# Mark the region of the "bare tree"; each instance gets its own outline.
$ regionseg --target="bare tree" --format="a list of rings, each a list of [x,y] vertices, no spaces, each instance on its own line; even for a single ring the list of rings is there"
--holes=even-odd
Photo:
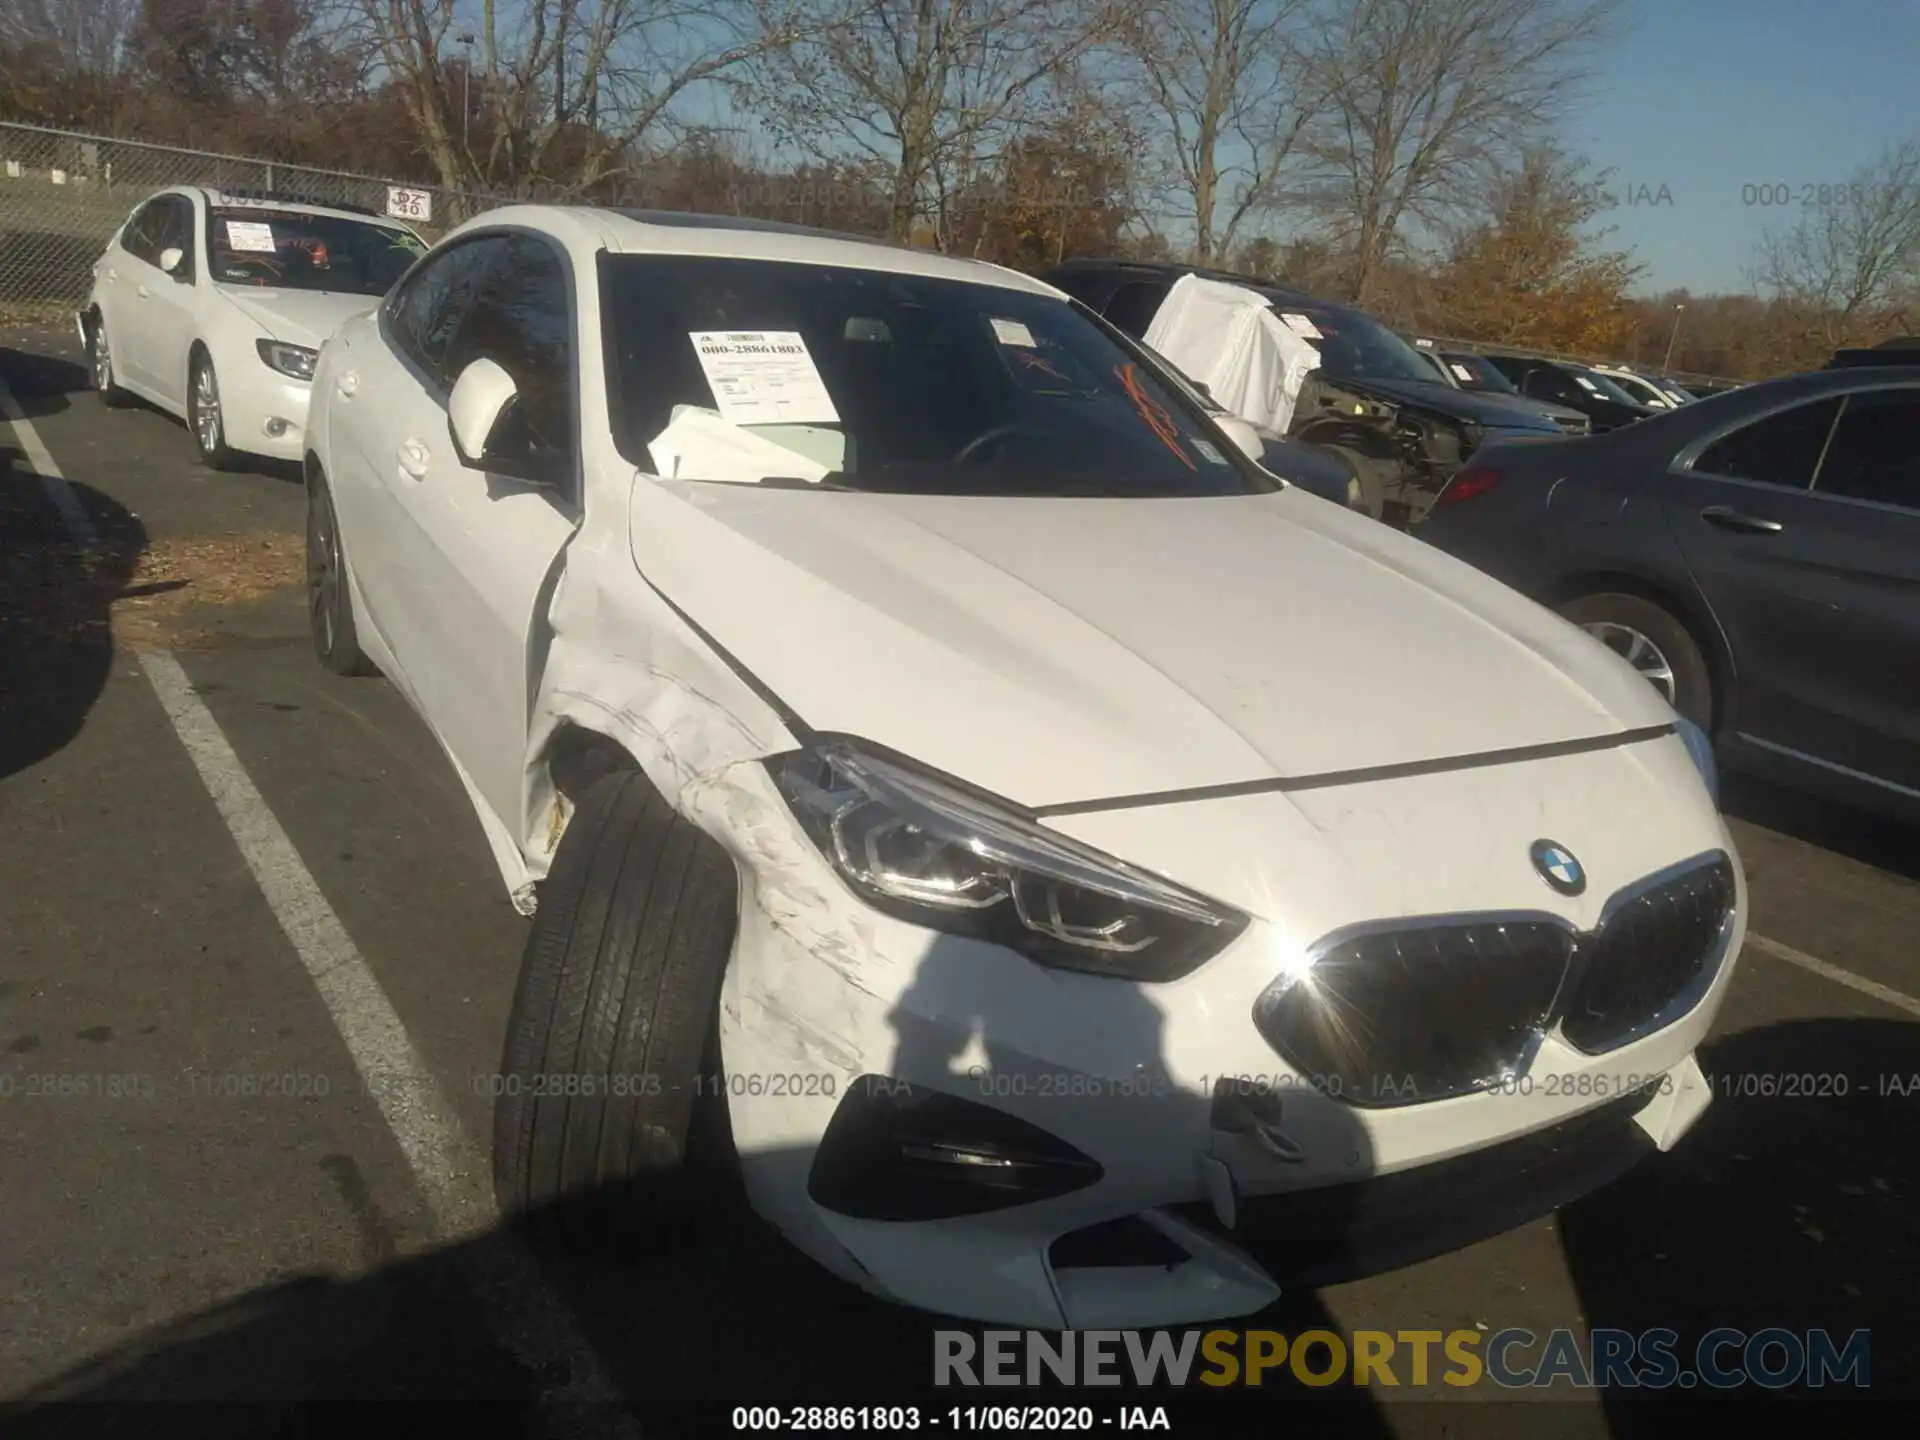
[[[755,90],[757,107],[778,137],[823,158],[865,157],[884,167],[891,176],[889,234],[904,240],[922,216],[945,216],[951,197],[966,190],[993,164],[1020,124],[1033,119],[1046,99],[1071,82],[1076,64],[1098,36],[1109,0],[795,0],[782,10],[798,13],[800,36],[768,46]],[[943,244],[951,227],[941,226]]]
[[[1436,223],[1476,192],[1475,179],[1491,158],[1517,153],[1547,130],[1579,93],[1590,48],[1605,35],[1617,0],[1319,0],[1313,16],[1312,64],[1325,105],[1306,142],[1314,178],[1306,194],[1352,256],[1348,287],[1355,302],[1366,304],[1388,258],[1410,224]]]
[[[64,91],[69,104],[60,108],[71,112],[75,100],[84,106],[110,102],[125,62],[127,41],[138,7],[138,0],[0,0],[0,116],[17,107],[24,111],[34,108],[33,102],[57,99],[52,92]],[[46,118],[65,119],[79,116],[57,114]]]
[[[540,187],[579,191],[631,179],[635,157],[673,123],[676,105],[702,87],[720,82],[764,46],[789,40],[795,31],[777,13],[794,7],[769,0],[478,0],[478,21],[469,25],[465,0],[357,0],[392,81],[401,89],[427,155],[446,185],[523,193]],[[455,80],[471,57],[471,92]]]
[[[1165,159],[1171,199],[1193,228],[1192,260],[1206,265],[1232,252],[1244,222],[1274,205],[1278,182],[1315,107],[1305,87],[1309,77],[1295,45],[1311,0],[1145,0],[1119,17],[1117,47],[1129,94],[1138,96],[1157,123],[1156,147]]]
[[[1889,148],[1842,184],[1817,188],[1801,219],[1784,230],[1762,236],[1751,284],[1801,317],[1810,349],[1827,352],[1859,341],[1869,331],[1899,320],[1911,327],[1911,316],[1903,316],[1920,296],[1920,141],[1909,140]]]

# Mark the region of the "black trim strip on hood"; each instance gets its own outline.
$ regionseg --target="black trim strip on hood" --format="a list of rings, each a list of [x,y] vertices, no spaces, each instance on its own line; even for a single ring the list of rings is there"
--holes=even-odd
[[[1672,723],[1619,732],[1615,734],[1296,777],[1281,777],[1182,790],[1028,807],[991,794],[957,777],[941,775],[942,779],[1029,819],[1113,811],[1373,782],[1598,751],[1643,742],[1677,732]],[[925,764],[855,736],[829,735],[815,730],[658,586],[647,580],[650,589],[771,709],[805,747],[827,739],[843,739],[923,769]]]
[[[1281,777],[1190,789],[1039,806],[1029,812],[1037,818],[1092,813],[1350,785],[1592,752],[1629,745],[1676,733],[1676,726],[1670,723],[1599,736],[1455,756],[1294,777]]]

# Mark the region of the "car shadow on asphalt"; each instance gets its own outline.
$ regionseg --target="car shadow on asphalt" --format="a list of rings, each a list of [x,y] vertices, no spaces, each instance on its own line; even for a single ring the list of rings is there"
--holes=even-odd
[[[828,1275],[739,1205],[702,1196],[696,1209],[622,1186],[585,1197],[475,1239],[350,1279],[306,1275],[260,1289],[152,1332],[9,1400],[9,1436],[121,1433],[163,1413],[189,1419],[196,1437],[268,1433],[327,1414],[304,1409],[317,1402],[423,1402],[420,1414],[442,1428],[469,1420],[485,1433],[540,1435],[569,1367],[532,1360],[493,1326],[476,1300],[476,1276],[498,1273],[532,1248],[545,1284],[569,1309],[646,1438],[733,1433],[737,1406],[918,1406],[923,1432],[955,1405],[1092,1405],[1098,1417],[1128,1405],[1168,1408],[1173,1433],[1252,1434],[1311,1415],[1315,1434],[1383,1439],[1394,1433],[1367,1392],[1343,1386],[1317,1392],[1270,1375],[1263,1389],[1212,1392],[1196,1382],[1186,1390],[934,1388],[935,1330],[984,1328],[894,1307]],[[1338,1328],[1309,1291],[1259,1321],[1290,1333]],[[596,1435],[613,1416],[588,1413],[574,1434]],[[537,1331],[519,1312],[506,1314],[508,1330]]]
[[[1791,1021],[1729,1035],[1703,1046],[1699,1056],[1715,1096],[1693,1131],[1608,1189],[1564,1209],[1558,1222],[1566,1259],[1588,1325],[1640,1334],[1661,1329],[1677,1332],[1671,1349],[1682,1370],[1691,1370],[1702,1339],[1719,1326],[1742,1332],[1826,1330],[1840,1353],[1855,1330],[1871,1331],[1870,1390],[1837,1377],[1816,1391],[1806,1385],[1717,1387],[1705,1380],[1689,1388],[1614,1387],[1601,1392],[1613,1437],[1644,1436],[1673,1418],[1672,1403],[1799,1400],[1827,1409],[1866,1400],[1912,1405],[1920,1395],[1920,1330],[1912,1304],[1920,1250],[1920,1025],[1896,1020],[1835,1018]],[[1724,1366],[1741,1362],[1736,1344],[1707,1358]],[[1792,1355],[1776,1347],[1763,1363],[1785,1368]],[[1542,1355],[1537,1345],[1515,1356],[1529,1366]]]
[[[90,376],[85,367],[68,360],[39,351],[23,350],[0,344],[0,380],[4,380],[23,413],[29,420],[64,411],[70,407],[69,395],[90,390]]]
[[[1920,880],[1920,826],[1867,812],[1831,799],[1756,776],[1728,773],[1722,777],[1722,808],[1727,815],[1767,830],[1774,831],[1870,866],[1914,880]]]
[[[102,493],[78,484],[68,488],[94,527],[96,541],[88,547],[76,541],[41,478],[17,448],[0,445],[0,779],[26,769],[62,748],[75,736],[104,688],[114,656],[109,607],[121,595],[147,541],[141,522]]]

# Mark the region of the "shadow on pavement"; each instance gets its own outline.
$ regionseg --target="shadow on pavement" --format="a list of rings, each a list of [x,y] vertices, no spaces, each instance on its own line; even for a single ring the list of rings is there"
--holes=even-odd
[[[0,344],[0,375],[28,420],[66,410],[70,404],[69,395],[90,390],[90,378],[85,366],[42,352],[21,350]]]
[[[1920,1025],[1892,1020],[1820,1019],[1782,1023],[1715,1040],[1699,1052],[1715,1098],[1693,1132],[1617,1184],[1561,1213],[1560,1230],[1569,1269],[1589,1325],[1638,1333],[1662,1328],[1677,1332],[1672,1354],[1690,1371],[1703,1338],[1720,1326],[1741,1332],[1825,1330],[1841,1352],[1855,1330],[1871,1330],[1870,1390],[1838,1378],[1817,1391],[1804,1385],[1716,1387],[1704,1381],[1688,1389],[1611,1388],[1602,1393],[1614,1437],[1639,1437],[1669,1417],[1671,1402],[1796,1400],[1826,1408],[1896,1400],[1910,1411],[1920,1396],[1920,1313],[1913,1304],[1920,1242]],[[1742,1363],[1737,1343],[1707,1358],[1725,1367]],[[1775,1347],[1761,1364],[1779,1373],[1792,1354]],[[1538,1347],[1515,1358],[1529,1365],[1539,1359]]]
[[[1920,827],[1852,807],[1757,776],[1729,773],[1723,777],[1722,807],[1727,815],[1788,836],[1891,873],[1920,881]]]
[[[894,1307],[833,1279],[734,1203],[703,1202],[695,1219],[619,1189],[577,1200],[518,1225],[347,1281],[308,1276],[261,1289],[160,1330],[68,1372],[9,1405],[4,1427],[10,1436],[149,1432],[153,1420],[171,1414],[198,1436],[278,1433],[309,1420],[332,1423],[312,1402],[429,1402],[418,1413],[439,1425],[472,1423],[488,1434],[607,1433],[619,1411],[579,1413],[557,1433],[541,1420],[563,1409],[555,1394],[569,1379],[565,1366],[533,1363],[493,1327],[477,1302],[476,1276],[502,1273],[502,1251],[536,1249],[543,1280],[573,1312],[646,1438],[734,1433],[733,1409],[743,1405],[918,1405],[924,1432],[954,1405],[1091,1405],[1103,1417],[1123,1405],[1166,1406],[1174,1434],[1252,1434],[1310,1414],[1315,1435],[1383,1437],[1393,1434],[1367,1392],[1343,1386],[1317,1393],[1271,1374],[1262,1390],[1007,1389],[935,1389],[931,1382],[936,1328],[984,1329]],[[1306,1292],[1256,1323],[1295,1332],[1338,1327]]]
[[[16,448],[0,446],[0,779],[31,766],[66,745],[78,731],[105,684],[113,656],[109,606],[121,594],[146,542],[145,529],[137,519],[100,492],[79,484],[69,488],[97,530],[97,544],[86,549],[75,541],[38,475]]]

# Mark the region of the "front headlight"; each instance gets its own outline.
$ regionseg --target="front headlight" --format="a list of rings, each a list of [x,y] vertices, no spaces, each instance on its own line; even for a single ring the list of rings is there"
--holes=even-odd
[[[313,375],[318,352],[314,349],[266,339],[257,341],[257,351],[263,362],[276,371],[292,378],[310,381]]]
[[[1247,928],[1247,916],[1052,832],[985,797],[837,741],[767,761],[778,787],[807,833],[853,891],[877,910],[916,925],[1008,947],[1044,965],[1140,981],[1181,979],[1220,951]]]
[[[1717,764],[1711,739],[1701,727],[1683,716],[1676,716],[1677,730],[1716,807],[1719,803]]]

